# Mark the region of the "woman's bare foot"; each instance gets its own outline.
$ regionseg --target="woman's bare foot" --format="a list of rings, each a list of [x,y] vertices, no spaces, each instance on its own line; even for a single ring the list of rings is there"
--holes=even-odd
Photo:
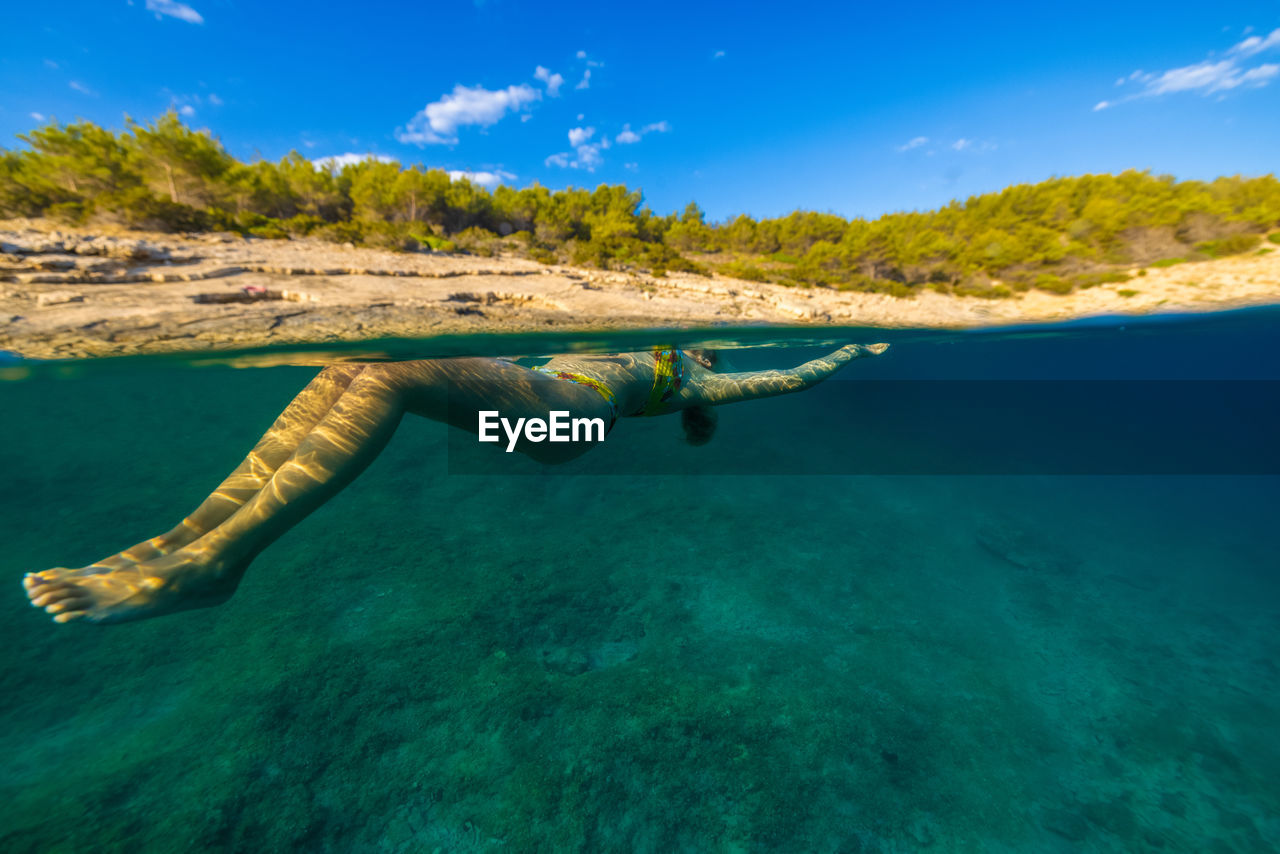
[[[99,623],[120,622],[151,617],[178,611],[217,605],[227,600],[234,591],[240,574],[221,561],[213,561],[193,550],[183,550],[153,560],[110,569],[95,565],[79,569],[56,568],[25,575],[23,585],[33,606],[42,608],[59,623],[81,620]]]

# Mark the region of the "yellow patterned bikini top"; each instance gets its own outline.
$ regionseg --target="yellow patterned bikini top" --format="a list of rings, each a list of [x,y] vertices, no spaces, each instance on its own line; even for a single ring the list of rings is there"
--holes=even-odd
[[[632,415],[649,416],[664,414],[666,410],[664,405],[680,390],[683,379],[683,358],[682,351],[676,348],[655,350],[655,369],[654,384],[646,404]]]

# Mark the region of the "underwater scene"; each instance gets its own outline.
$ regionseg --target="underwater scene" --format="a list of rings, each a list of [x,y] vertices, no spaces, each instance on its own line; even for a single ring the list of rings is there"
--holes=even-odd
[[[1277,851],[1280,842],[1280,564],[1277,558],[1280,310],[1260,310],[970,331],[758,328],[388,341],[312,353],[301,349],[51,363],[0,361],[0,568],[9,580],[0,589],[0,851],[16,852],[144,851],[535,852]],[[563,465],[544,465],[443,424],[408,414],[368,470],[261,551],[227,602],[119,624],[57,623],[27,600],[23,573],[87,565],[170,529],[205,499],[324,364],[456,357],[643,352],[659,347],[713,350],[737,372],[796,367],[850,343],[891,345],[873,359],[856,359],[813,390],[722,406],[710,442],[690,445],[677,418],[621,418],[599,447]]]

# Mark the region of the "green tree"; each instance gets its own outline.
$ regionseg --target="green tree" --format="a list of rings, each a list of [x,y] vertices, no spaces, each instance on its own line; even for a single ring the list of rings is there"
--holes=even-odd
[[[295,150],[291,152],[278,163],[275,168],[283,179],[292,208],[292,214],[304,214],[332,222],[346,218],[350,213],[350,200],[340,192],[336,178],[329,170],[316,168],[314,164]]]
[[[141,172],[147,179],[153,191],[168,195],[170,202],[198,207],[210,204],[217,200],[220,179],[235,165],[233,160],[207,131],[193,131],[182,123],[176,112],[171,110],[149,125],[141,125],[126,119],[133,136],[132,143]]]
[[[416,164],[410,168],[400,172],[396,179],[393,190],[396,201],[405,219],[411,222],[436,220],[436,224],[442,224],[444,218],[440,215],[446,205],[446,191],[449,183],[447,174],[440,170],[424,171],[420,164]]]
[[[398,163],[389,163],[368,159],[348,165],[342,170],[344,179],[349,180],[349,193],[353,208],[353,215],[357,218],[368,220],[391,221],[401,218],[413,219],[417,216],[399,216],[402,212],[401,201],[397,193],[397,183],[402,174]]]
[[[43,187],[53,203],[78,199],[91,200],[100,196],[127,191],[140,183],[139,173],[130,159],[130,152],[112,132],[89,122],[79,122],[64,126],[52,121],[45,126],[18,137],[32,147],[23,173],[29,187]]]

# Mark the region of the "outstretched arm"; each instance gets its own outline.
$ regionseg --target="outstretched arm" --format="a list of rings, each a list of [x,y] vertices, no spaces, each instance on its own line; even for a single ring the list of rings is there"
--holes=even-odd
[[[856,358],[880,354],[889,348],[887,343],[869,345],[855,344],[848,345],[826,356],[787,370],[770,370],[719,374],[711,372],[698,372],[693,382],[687,386],[687,405],[719,405],[797,392],[810,388],[833,374],[850,361]]]

